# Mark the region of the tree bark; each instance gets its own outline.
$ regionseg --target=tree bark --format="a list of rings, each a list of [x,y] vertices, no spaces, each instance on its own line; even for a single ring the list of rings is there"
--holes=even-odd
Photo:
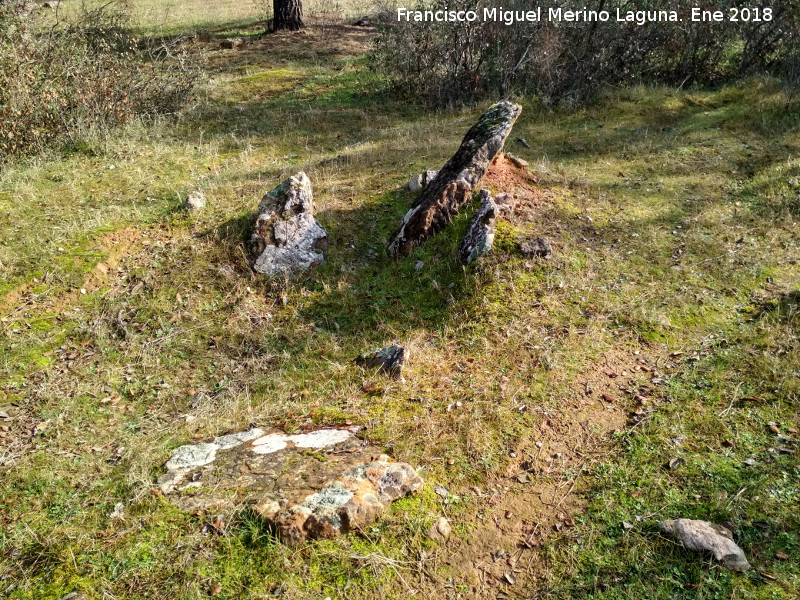
[[[302,0],[273,0],[273,4],[274,22],[273,31],[288,30],[293,31],[297,31],[305,26],[302,19]]]

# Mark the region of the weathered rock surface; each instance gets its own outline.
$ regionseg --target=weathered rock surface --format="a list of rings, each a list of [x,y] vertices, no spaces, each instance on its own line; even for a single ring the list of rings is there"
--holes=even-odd
[[[189,193],[185,202],[185,207],[191,211],[200,210],[206,207],[207,203],[205,194],[201,191],[193,191]]]
[[[520,249],[526,257],[535,257],[547,259],[552,258],[552,248],[550,242],[545,238],[540,237],[520,244]]]
[[[256,272],[271,276],[278,274],[292,274],[326,262],[326,253],[328,246],[327,230],[313,217],[313,196],[311,182],[305,173],[300,172],[266,194],[260,203],[254,231],[250,241],[250,251],[253,268]]]
[[[409,357],[409,352],[407,348],[398,345],[394,345],[389,347],[381,349],[376,349],[361,355],[355,359],[356,363],[368,369],[379,369],[388,374],[395,379],[403,380],[402,370]]]
[[[513,217],[516,206],[516,199],[508,193],[499,193],[494,199],[496,206],[497,206],[498,216],[504,216],[508,218]]]
[[[218,437],[212,441],[176,448],[166,466],[166,472],[158,481],[161,491],[181,509],[192,512],[224,512],[242,505],[250,506],[272,525],[286,543],[295,544],[309,538],[330,538],[366,527],[380,517],[388,504],[421,488],[422,480],[410,465],[391,461],[375,446],[367,446],[353,434],[357,429],[323,429],[295,435],[288,435],[278,430],[255,429]]]
[[[505,153],[505,157],[516,167],[522,169],[529,169],[529,163],[523,159],[514,155],[510,153]]]
[[[433,523],[428,532],[428,536],[431,540],[442,542],[448,539],[451,533],[452,529],[448,519],[444,517],[441,517]]]
[[[490,164],[501,149],[521,111],[521,107],[503,100],[490,107],[467,133],[455,155],[447,162],[424,190],[403,218],[400,226],[390,240],[387,251],[390,256],[406,256],[423,240],[434,235],[443,229],[469,200],[478,187]]]
[[[482,189],[480,193],[480,205],[476,211],[459,249],[459,256],[462,263],[466,265],[473,262],[482,255],[490,251],[493,245],[496,227],[497,207],[489,190]]]
[[[659,523],[661,530],[681,541],[686,548],[693,551],[703,551],[710,552],[716,560],[721,561],[727,568],[737,571],[743,571],[751,568],[742,550],[733,540],[732,533],[724,527],[710,523],[706,521],[687,519],[665,520]]]
[[[408,189],[412,192],[416,193],[422,190],[435,178],[438,173],[438,170],[426,170],[426,171],[412,178],[407,185]]]

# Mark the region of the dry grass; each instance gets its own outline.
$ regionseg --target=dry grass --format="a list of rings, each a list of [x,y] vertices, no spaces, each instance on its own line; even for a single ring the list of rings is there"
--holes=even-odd
[[[701,597],[789,597],[798,590],[798,564],[775,556],[800,552],[795,514],[797,466],[762,425],[772,419],[785,428],[797,423],[796,260],[797,117],[774,82],[763,81],[692,95],[661,89],[620,91],[581,111],[544,112],[527,103],[515,130],[535,147],[513,149],[533,164],[542,181],[516,219],[501,226],[495,253],[468,271],[453,260],[468,214],[404,262],[385,258],[384,243],[413,198],[402,186],[414,173],[445,162],[478,112],[431,113],[392,103],[352,49],[365,47],[361,29],[341,27],[336,37],[310,32],[248,41],[242,50],[221,50],[211,41],[193,46],[215,75],[204,96],[179,124],[126,130],[102,153],[82,152],[14,166],[0,175],[1,261],[6,282],[0,334],[0,407],[13,419],[1,421],[0,592],[11,598],[57,598],[77,588],[92,598],[204,598],[217,581],[221,598],[265,598],[280,588],[286,598],[375,598],[418,597],[497,597],[495,543],[512,546],[531,526],[542,549],[523,555],[529,569],[509,591],[571,596],[675,598],[700,588]],[[363,535],[293,550],[280,545],[245,511],[222,537],[203,533],[203,519],[180,513],[149,490],[172,447],[246,427],[252,423],[296,429],[312,425],[361,424],[368,439],[421,468],[427,484],[421,495],[398,502],[387,519]],[[333,242],[328,265],[294,282],[268,282],[251,275],[242,250],[258,199],[270,186],[302,168],[313,180],[319,215]],[[653,531],[654,518],[681,514],[734,521],[756,563],[779,582],[709,571],[697,558],[677,551]],[[396,341],[410,345],[413,359],[403,385],[360,370],[350,360],[366,349]],[[528,263],[516,250],[516,240],[544,234],[555,243],[554,261]],[[448,546],[435,546],[424,533],[441,512],[452,517],[457,535]],[[193,217],[180,210],[181,199],[194,187],[206,191],[210,208]],[[509,481],[525,459],[537,461],[530,485]],[[641,389],[652,399],[639,426],[630,417]],[[678,451],[688,467],[675,473],[660,466]],[[637,361],[644,357],[665,374],[655,384]],[[738,469],[750,453],[762,453],[755,471]],[[552,533],[565,509],[577,523]],[[108,519],[117,501],[125,504],[125,520]],[[736,404],[747,395],[763,399],[757,406]],[[622,531],[621,520],[637,522],[635,533]],[[617,395],[608,411],[599,392]],[[725,436],[735,440],[734,449],[718,450]],[[669,440],[682,434],[688,441],[680,450]],[[519,513],[519,526],[496,507]],[[444,499],[432,491],[439,484],[451,491]]]

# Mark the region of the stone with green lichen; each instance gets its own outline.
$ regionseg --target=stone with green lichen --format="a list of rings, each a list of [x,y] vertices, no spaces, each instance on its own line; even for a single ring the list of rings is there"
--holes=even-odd
[[[425,239],[434,235],[443,229],[469,200],[479,185],[491,162],[501,150],[511,130],[521,111],[521,106],[502,100],[490,107],[468,131],[455,155],[447,162],[424,190],[403,218],[400,226],[391,238],[386,252],[392,257],[406,256]]]

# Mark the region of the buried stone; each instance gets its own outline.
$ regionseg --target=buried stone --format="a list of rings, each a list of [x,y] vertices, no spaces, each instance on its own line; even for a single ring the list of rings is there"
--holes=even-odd
[[[183,446],[174,450],[158,483],[162,493],[182,510],[197,513],[217,513],[234,510],[240,506],[247,506],[266,520],[286,544],[296,544],[306,539],[331,538],[356,530],[362,530],[383,515],[388,504],[419,489],[423,482],[411,465],[392,461],[376,447],[367,445],[354,435],[357,429],[322,429],[305,433],[290,435],[276,429],[255,429],[218,437],[210,442]]]
[[[394,345],[389,347],[380,349],[376,349],[361,355],[355,359],[356,363],[368,369],[379,369],[383,372],[398,380],[403,380],[402,370],[409,357],[409,352],[404,346]]]
[[[425,239],[434,235],[443,229],[469,200],[478,187],[490,164],[500,151],[521,111],[521,107],[506,101],[501,101],[490,107],[468,131],[455,155],[447,162],[423,191],[403,218],[400,227],[393,235],[387,247],[387,252],[391,257],[406,256]]]
[[[281,274],[294,274],[316,265],[325,264],[328,245],[327,230],[313,217],[313,198],[311,182],[305,173],[301,172],[282,183],[264,196],[259,205],[255,226],[250,242],[250,256],[254,271],[270,276]]]
[[[497,207],[489,191],[484,189],[480,193],[481,203],[474,215],[459,249],[459,258],[464,265],[474,262],[477,258],[491,250],[493,245],[496,226]]]

